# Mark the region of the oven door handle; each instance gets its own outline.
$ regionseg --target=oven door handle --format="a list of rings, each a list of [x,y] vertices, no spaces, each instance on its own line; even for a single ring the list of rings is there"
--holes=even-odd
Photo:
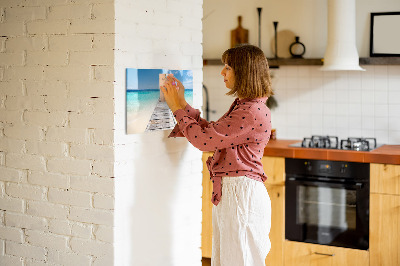
[[[333,185],[337,185],[342,186],[347,188],[360,189],[363,187],[363,183],[361,182],[355,182],[357,183],[351,182],[344,182],[326,181],[316,180],[314,181],[306,180],[302,178],[292,177],[288,177],[286,181],[299,183],[302,184],[307,185],[311,185],[315,186],[318,185],[322,185],[329,186],[330,184]]]

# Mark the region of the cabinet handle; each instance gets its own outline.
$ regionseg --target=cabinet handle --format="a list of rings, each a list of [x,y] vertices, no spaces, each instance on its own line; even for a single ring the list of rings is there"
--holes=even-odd
[[[318,255],[331,256],[335,256],[335,254],[330,254],[324,253],[314,252],[314,254]]]

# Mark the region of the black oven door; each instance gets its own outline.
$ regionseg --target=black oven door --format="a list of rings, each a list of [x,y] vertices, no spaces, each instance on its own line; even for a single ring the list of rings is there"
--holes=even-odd
[[[317,178],[313,181],[308,178],[294,177],[286,176],[285,233],[286,239],[296,241],[367,250],[369,246],[369,184],[360,182],[358,183],[353,183],[333,181],[322,181]]]

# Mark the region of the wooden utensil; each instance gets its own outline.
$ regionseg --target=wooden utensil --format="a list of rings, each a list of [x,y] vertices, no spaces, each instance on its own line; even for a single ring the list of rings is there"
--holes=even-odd
[[[232,30],[231,31],[231,49],[239,44],[248,43],[248,39],[249,31],[241,26],[242,17],[240,16],[238,16],[238,26],[236,29]]]

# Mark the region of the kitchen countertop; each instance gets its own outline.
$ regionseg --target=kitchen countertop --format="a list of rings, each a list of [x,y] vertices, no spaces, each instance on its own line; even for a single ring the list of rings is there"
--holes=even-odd
[[[400,145],[383,145],[371,151],[361,151],[345,150],[329,149],[311,148],[291,147],[288,145],[302,141],[300,140],[281,140],[270,140],[264,151],[264,156],[270,156],[292,158],[326,160],[372,163],[400,164]]]

